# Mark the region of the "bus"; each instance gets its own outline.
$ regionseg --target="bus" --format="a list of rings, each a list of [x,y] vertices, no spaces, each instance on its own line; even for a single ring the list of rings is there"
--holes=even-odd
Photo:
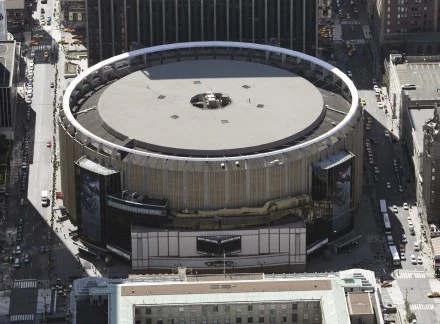
[[[385,233],[387,235],[391,235],[391,225],[388,214],[387,213],[383,213],[383,218]]]
[[[392,245],[393,246],[389,246],[390,251],[393,262],[393,265],[398,266],[401,264],[401,260],[398,252],[396,248],[396,246]]]
[[[383,213],[387,213],[387,209],[386,200],[380,200],[380,211],[383,215]]]

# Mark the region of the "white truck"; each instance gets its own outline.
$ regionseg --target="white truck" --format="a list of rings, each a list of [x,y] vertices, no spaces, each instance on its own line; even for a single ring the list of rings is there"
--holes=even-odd
[[[41,194],[41,203],[43,207],[47,207],[49,204],[49,194],[47,190],[43,190]]]

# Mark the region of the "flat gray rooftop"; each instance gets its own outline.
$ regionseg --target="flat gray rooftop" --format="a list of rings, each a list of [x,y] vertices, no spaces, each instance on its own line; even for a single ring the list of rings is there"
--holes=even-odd
[[[226,156],[238,153],[257,153],[294,145],[313,139],[329,131],[344,118],[350,109],[350,103],[337,94],[318,88],[303,78],[284,70],[264,65],[240,61],[211,61],[200,60],[166,64],[135,72],[123,78],[107,84],[88,94],[72,112],[79,123],[86,129],[107,141],[141,151],[159,152],[182,156]],[[231,96],[232,105],[214,110],[196,108],[189,103],[193,96],[210,90]],[[332,109],[323,109],[327,105]],[[211,77],[202,78],[204,74]]]
[[[410,108],[409,113],[414,130],[417,142],[417,144],[421,153],[423,152],[424,145],[423,144],[423,140],[424,136],[423,131],[423,126],[427,120],[432,119],[434,115],[434,108],[426,108],[420,109],[414,108]]]
[[[440,99],[440,93],[436,90],[440,88],[440,62],[422,62],[418,63],[414,63],[396,64],[396,70],[401,85],[408,84],[416,84],[416,89],[407,91],[411,100],[415,101],[422,100],[436,100]]]
[[[290,142],[309,132],[319,124],[324,116],[323,98],[316,87],[306,80],[282,69],[250,62],[226,60],[198,60],[166,64],[135,72],[119,80],[108,87],[100,97],[97,108],[102,121],[113,131],[145,143],[147,147],[167,153],[181,152],[216,151],[229,152],[234,149],[243,152],[253,152],[258,149],[266,149]],[[211,91],[229,96],[232,101],[230,105],[215,109],[205,109],[194,107],[189,100],[193,97]],[[255,70],[259,70],[260,77],[253,76]]]

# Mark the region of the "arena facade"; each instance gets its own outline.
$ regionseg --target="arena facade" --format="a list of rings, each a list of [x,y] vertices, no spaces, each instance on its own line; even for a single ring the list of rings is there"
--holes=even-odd
[[[86,244],[101,247],[130,261],[134,269],[153,272],[180,266],[210,272],[234,270],[304,271],[307,254],[317,247],[349,231],[353,224],[353,212],[360,200],[362,185],[362,147],[363,143],[362,110],[359,106],[357,90],[349,78],[338,69],[316,58],[287,49],[265,45],[231,42],[192,42],[157,46],[122,54],[99,63],[86,70],[70,84],[64,95],[62,108],[59,113],[61,176],[64,203],[73,221],[77,222],[80,236]]]

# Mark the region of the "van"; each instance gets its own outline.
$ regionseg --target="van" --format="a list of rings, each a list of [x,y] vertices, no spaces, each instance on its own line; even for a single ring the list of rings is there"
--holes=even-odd
[[[14,265],[15,268],[19,268],[20,266],[20,259],[19,258],[15,258]]]
[[[416,85],[414,84],[405,84],[402,86],[402,90],[411,90],[416,89]]]

